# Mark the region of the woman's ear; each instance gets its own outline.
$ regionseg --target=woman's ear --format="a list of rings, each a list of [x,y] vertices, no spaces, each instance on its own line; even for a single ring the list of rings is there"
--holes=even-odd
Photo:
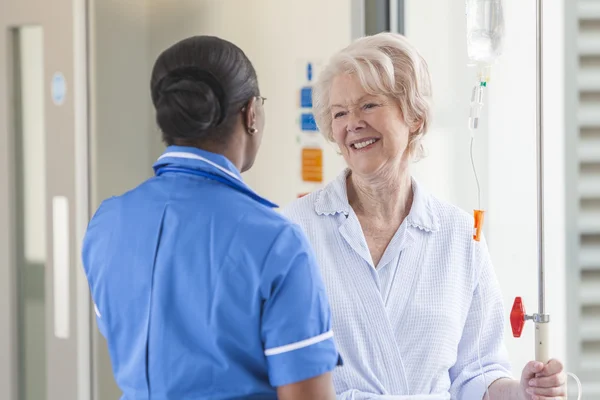
[[[417,120],[413,125],[410,130],[410,134],[415,134],[422,130],[422,129],[424,125],[424,121],[422,120]]]
[[[257,101],[256,97],[252,97],[252,99],[248,103],[245,109],[244,121],[246,130],[248,133],[253,134],[257,132],[256,123],[256,118],[257,120],[256,111],[256,101]]]

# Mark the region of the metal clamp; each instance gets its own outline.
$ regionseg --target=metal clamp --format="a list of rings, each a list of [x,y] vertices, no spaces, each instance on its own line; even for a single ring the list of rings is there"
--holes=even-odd
[[[524,318],[526,320],[531,320],[535,322],[536,323],[549,323],[550,321],[550,315],[548,314],[534,314],[532,315],[525,315]]]

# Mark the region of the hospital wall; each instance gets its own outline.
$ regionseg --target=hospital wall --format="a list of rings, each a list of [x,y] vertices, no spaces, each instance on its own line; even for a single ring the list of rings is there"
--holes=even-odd
[[[284,207],[299,194],[320,186],[301,182],[300,161],[298,90],[305,83],[302,72],[308,61],[320,65],[335,51],[348,44],[353,35],[351,0],[315,0],[293,1],[269,0],[179,0],[176,8],[170,0],[100,0],[92,2],[92,176],[92,208],[96,209],[101,199],[133,187],[152,173],[150,165],[163,149],[159,133],[155,126],[149,96],[150,68],[160,52],[175,41],[191,35],[212,34],[231,40],[245,51],[257,69],[262,93],[266,98],[267,126],[258,160],[244,178],[257,191]],[[476,168],[482,184],[483,206],[487,211],[485,229],[497,274],[504,294],[507,316],[514,296],[522,295],[530,311],[536,311],[535,141],[535,82],[534,78],[535,16],[533,8],[505,1],[507,32],[505,54],[495,69],[483,117],[485,122],[476,134],[474,147]],[[469,156],[470,135],[466,128],[470,93],[475,72],[466,67],[464,4],[435,0],[406,0],[406,33],[428,61],[433,80],[434,100],[433,125],[425,140],[428,156],[414,165],[414,174],[434,194],[470,212],[477,207],[477,193]],[[550,82],[546,117],[548,159],[558,162],[549,166],[546,210],[553,218],[547,221],[548,310],[552,315],[552,355],[565,359],[564,239],[562,109],[561,99],[562,69],[561,2],[546,6],[547,42],[555,44],[546,48],[546,79]],[[507,319],[506,331],[509,353],[517,374],[523,364],[533,358],[533,326],[529,323],[521,339],[512,339]],[[96,333],[95,342],[98,364],[100,398],[116,398],[103,342]],[[342,169],[345,163],[331,146],[322,141],[324,152],[324,181],[332,180]]]

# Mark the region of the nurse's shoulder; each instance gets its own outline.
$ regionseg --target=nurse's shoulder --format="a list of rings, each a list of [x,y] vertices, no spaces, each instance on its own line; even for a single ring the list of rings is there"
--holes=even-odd
[[[273,259],[281,258],[281,268],[285,268],[283,260],[290,260],[294,254],[308,254],[312,260],[312,249],[300,226],[275,209],[257,203],[249,204],[241,198],[234,211],[239,213],[236,238],[251,248],[255,250],[254,255],[262,257],[264,262],[267,258]]]

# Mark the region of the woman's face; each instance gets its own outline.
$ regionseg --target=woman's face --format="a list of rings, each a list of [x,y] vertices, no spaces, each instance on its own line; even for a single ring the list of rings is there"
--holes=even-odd
[[[395,167],[408,160],[408,146],[410,130],[405,122],[399,106],[396,101],[385,95],[369,95],[363,88],[357,76],[353,74],[341,74],[334,78],[330,93],[330,109],[332,120],[332,127],[333,138],[339,147],[344,158],[350,169],[356,174],[367,176]]]

